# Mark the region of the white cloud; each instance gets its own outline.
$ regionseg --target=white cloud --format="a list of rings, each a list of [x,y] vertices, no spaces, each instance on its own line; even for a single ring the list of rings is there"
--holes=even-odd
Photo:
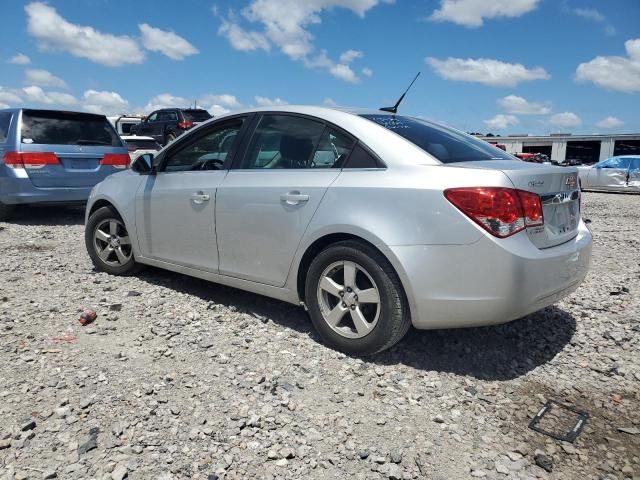
[[[176,96],[169,93],[164,93],[156,96],[152,97],[144,108],[144,111],[150,113],[155,110],[163,108],[171,108],[169,107],[183,108],[187,107],[193,104],[193,100],[190,100],[184,97]]]
[[[611,129],[620,128],[624,126],[624,122],[618,118],[613,116],[609,116],[599,121],[596,125],[597,127],[603,129]]]
[[[368,77],[370,77],[373,75],[373,71],[370,68],[366,67],[361,70],[361,72],[362,74]]]
[[[22,89],[23,99],[28,102],[52,105],[56,105],[69,106],[78,104],[78,100],[73,95],[62,92],[46,92],[39,86],[32,85]]]
[[[66,83],[60,78],[54,75],[50,72],[46,70],[42,69],[27,69],[25,72],[25,82],[26,84],[42,86],[61,87],[66,87]]]
[[[497,102],[500,108],[507,113],[512,114],[535,115],[546,115],[551,113],[551,107],[547,104],[527,101],[525,98],[514,95],[508,95],[498,100]]]
[[[503,17],[519,17],[533,10],[537,7],[539,0],[441,0],[439,9],[435,10],[430,17],[431,20],[438,21],[448,21],[468,27],[479,27],[483,25],[484,19],[489,19]]]
[[[83,95],[83,108],[88,111],[106,115],[112,115],[128,113],[130,107],[129,102],[116,92],[110,91],[98,91],[90,89],[85,91]]]
[[[273,46],[294,61],[300,61],[310,68],[323,68],[335,77],[351,82],[357,81],[357,76],[347,65],[362,56],[362,52],[355,50],[348,50],[342,54],[339,61],[330,60],[325,52],[317,53],[314,43],[314,37],[308,29],[311,25],[317,25],[322,22],[321,14],[325,9],[342,8],[350,10],[360,17],[364,16],[366,12],[380,3],[389,3],[393,0],[253,0],[241,11],[242,19],[231,12],[228,17],[222,19],[219,34],[225,36],[233,47],[241,51],[268,50]],[[246,21],[251,24],[258,26],[258,30],[248,30],[241,26],[241,21]]]
[[[21,53],[19,53],[14,56],[8,60],[8,63],[19,65],[26,65],[31,63],[31,62],[30,58],[26,55]]]
[[[286,105],[288,104],[288,102],[278,97],[273,99],[266,97],[258,96],[254,96],[255,100],[258,107],[268,107]]]
[[[57,13],[56,9],[42,2],[33,2],[26,5],[25,10],[27,14],[27,31],[38,40],[38,45],[42,50],[61,51],[66,51],[77,57],[85,58],[97,63],[109,66],[116,66],[141,63],[144,59],[144,53],[136,41],[127,35],[118,36],[99,32],[92,27],[76,25],[67,21]]]
[[[628,93],[640,92],[640,38],[627,40],[625,46],[627,57],[617,56],[599,56],[588,62],[580,64],[577,68],[576,73],[576,79],[579,81],[591,82],[603,88],[620,91]]]
[[[22,101],[22,99],[18,92],[11,90],[7,90],[0,86],[0,103],[6,106],[1,108],[8,108],[8,106],[20,104]]]
[[[604,28],[605,33],[608,35],[615,35],[616,31],[615,27],[609,23],[606,17],[599,11],[595,9],[591,8],[575,8],[570,10],[570,12],[585,19],[601,24]]]
[[[488,129],[493,130],[503,130],[512,126],[519,124],[518,118],[513,115],[498,114],[490,119],[484,121],[484,123]]]
[[[151,26],[145,23],[138,25],[142,36],[141,39],[144,46],[147,50],[156,51],[161,53],[174,60],[181,60],[188,56],[199,53],[198,49],[191,44],[187,40],[171,31],[165,31]]]
[[[349,49],[341,54],[339,58],[340,63],[344,64],[348,64],[355,60],[355,59],[362,58],[363,56],[363,52],[358,50]]]
[[[581,125],[582,121],[580,117],[576,114],[572,112],[567,111],[553,115],[549,120],[549,123],[554,126],[566,128],[576,127]]]
[[[343,64],[334,64],[328,71],[335,77],[346,81],[352,83],[357,83],[359,80],[357,76],[353,70],[347,65]]]
[[[221,94],[219,95],[207,95],[203,96],[198,99],[198,104],[203,106],[215,117],[229,113],[235,109],[241,108],[242,105],[235,96],[227,94]]]
[[[448,80],[474,82],[490,86],[513,87],[522,82],[538,80],[546,80],[551,77],[543,68],[539,67],[529,69],[520,64],[513,64],[491,59],[482,58],[476,59],[449,58],[442,60],[427,56],[426,61],[438,75]]]
[[[323,100],[323,105],[331,107],[337,106],[337,104],[332,98],[328,97]]]
[[[226,37],[234,49],[242,51],[253,51],[261,49],[269,52],[271,47],[270,43],[264,35],[258,32],[248,31],[245,30],[237,24],[227,20],[223,20],[218,32],[221,35]]]

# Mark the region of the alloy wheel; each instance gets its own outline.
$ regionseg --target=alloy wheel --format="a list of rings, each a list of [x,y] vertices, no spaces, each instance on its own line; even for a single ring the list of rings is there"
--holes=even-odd
[[[352,339],[361,338],[369,334],[374,328],[378,321],[381,309],[379,289],[370,274],[360,265],[352,261],[341,261],[332,263],[323,272],[317,287],[317,297],[322,317],[332,330],[344,337]]]
[[[132,254],[131,242],[126,229],[121,221],[117,219],[112,218],[104,220],[98,224],[94,231],[94,247],[96,252],[99,257],[105,264],[113,266],[122,266],[131,260]]]

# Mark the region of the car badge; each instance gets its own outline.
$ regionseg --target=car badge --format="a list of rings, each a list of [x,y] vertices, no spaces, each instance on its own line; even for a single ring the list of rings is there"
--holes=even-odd
[[[529,181],[528,185],[531,187],[539,187],[545,184],[543,180],[531,180],[533,181]]]

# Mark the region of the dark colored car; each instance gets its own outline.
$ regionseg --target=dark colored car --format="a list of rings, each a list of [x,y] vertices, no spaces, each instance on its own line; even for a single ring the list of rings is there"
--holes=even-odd
[[[140,123],[131,127],[131,134],[136,135],[153,137],[156,141],[162,145],[166,145],[191,128],[196,125],[213,118],[205,109],[191,109],[165,108],[153,112]]]

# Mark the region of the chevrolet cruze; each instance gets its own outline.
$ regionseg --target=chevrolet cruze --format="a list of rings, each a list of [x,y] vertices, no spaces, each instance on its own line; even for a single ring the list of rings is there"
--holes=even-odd
[[[239,112],[211,120],[188,132],[154,156],[140,156],[131,169],[106,178],[92,190],[86,210],[86,248],[96,268],[117,275],[131,274],[143,265],[151,265],[305,306],[319,335],[330,346],[354,355],[372,354],[393,346],[410,328],[429,329],[491,325],[511,321],[555,303],[579,287],[589,268],[592,238],[580,215],[580,194],[576,169],[527,163],[462,132],[416,118],[375,111],[288,106]]]

